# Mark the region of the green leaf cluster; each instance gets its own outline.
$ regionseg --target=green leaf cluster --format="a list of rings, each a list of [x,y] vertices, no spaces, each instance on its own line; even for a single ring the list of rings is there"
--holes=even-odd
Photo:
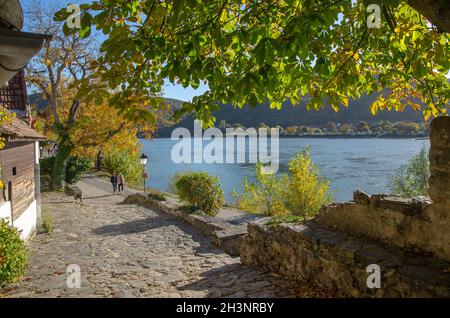
[[[257,182],[249,182],[244,178],[243,193],[233,193],[237,198],[237,206],[246,211],[277,217],[282,219],[290,215],[297,216],[303,219],[308,219],[314,217],[319,211],[322,206],[331,202],[332,197],[329,191],[329,181],[320,176],[317,166],[314,165],[311,159],[310,148],[308,147],[295,155],[289,162],[289,174],[282,174],[279,176],[272,174],[264,174],[262,168],[262,164],[257,164],[256,169]]]
[[[0,288],[16,281],[25,273],[28,259],[27,252],[24,242],[20,238],[20,233],[16,228],[12,226],[4,219],[0,219]]]
[[[371,106],[373,114],[382,109],[401,111],[407,106],[419,109],[417,98],[427,105],[422,112],[426,119],[447,113],[449,109],[450,85],[445,75],[450,71],[449,35],[441,32],[425,21],[422,16],[408,5],[407,1],[382,1],[383,7],[388,14],[383,15],[380,28],[367,28],[367,1],[359,0],[328,1],[296,0],[269,1],[219,0],[128,1],[116,0],[97,0],[83,6],[81,35],[87,36],[89,24],[108,36],[102,44],[97,75],[112,89],[150,94],[160,94],[165,78],[174,83],[195,88],[202,83],[207,84],[208,90],[185,105],[179,113],[194,111],[207,126],[215,123],[211,113],[222,103],[230,103],[236,108],[247,104],[255,107],[268,99],[272,108],[278,108],[289,98],[295,105],[304,100],[308,109],[323,108],[325,98],[334,110],[347,106],[350,98],[357,98],[366,93],[383,92]],[[63,9],[55,18],[63,21]]]
[[[143,181],[142,174],[142,166],[138,159],[138,154],[124,149],[118,149],[114,148],[104,154],[102,163],[105,168],[111,173],[122,173],[125,179],[126,183],[131,184],[138,186],[142,186]]]
[[[211,216],[215,216],[224,202],[223,192],[217,177],[210,175],[205,172],[189,172],[178,176],[175,180],[175,186],[180,199],[183,202],[189,207]]]
[[[428,152],[424,147],[416,154],[412,156],[410,160],[406,164],[401,166],[391,178],[390,185],[392,192],[397,195],[404,197],[428,196],[428,181],[430,176]]]

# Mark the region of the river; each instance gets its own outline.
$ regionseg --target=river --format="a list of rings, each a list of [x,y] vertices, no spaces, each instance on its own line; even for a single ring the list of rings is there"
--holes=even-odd
[[[297,152],[310,145],[313,162],[319,167],[321,175],[329,179],[331,184],[331,190],[337,202],[345,201],[352,198],[352,194],[355,189],[360,189],[370,194],[377,193],[389,192],[389,183],[390,177],[400,166],[406,162],[423,147],[429,148],[429,140],[365,138],[357,139],[335,138],[280,138],[279,143],[280,173],[286,172],[289,159]],[[170,178],[179,171],[205,171],[218,176],[228,202],[232,203],[234,199],[230,193],[234,189],[240,191],[242,187],[242,178],[246,177],[250,180],[255,180],[255,173],[254,164],[242,163],[215,164],[197,163],[188,164],[184,163],[177,164],[172,161],[171,154],[172,147],[178,142],[167,138],[159,138],[152,140],[141,140],[142,150],[149,158],[147,168],[149,175],[146,185],[163,191],[168,191]]]

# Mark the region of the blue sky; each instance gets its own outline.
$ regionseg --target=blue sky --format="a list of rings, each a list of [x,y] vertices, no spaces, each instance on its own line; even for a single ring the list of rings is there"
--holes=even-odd
[[[176,85],[172,84],[167,81],[164,87],[163,97],[178,99],[185,101],[190,101],[195,96],[204,93],[207,89],[207,85],[200,85],[200,88],[194,89],[191,87],[185,88],[180,85]],[[51,4],[56,4],[60,7],[64,7],[71,3],[84,3],[89,1],[87,0],[36,0],[45,6]],[[27,25],[27,15],[33,10],[33,6],[34,0],[19,0],[23,8],[25,17],[24,24],[24,30],[28,30],[27,29],[29,25]],[[99,32],[97,34],[93,33],[98,39],[99,43],[104,39],[104,35]]]

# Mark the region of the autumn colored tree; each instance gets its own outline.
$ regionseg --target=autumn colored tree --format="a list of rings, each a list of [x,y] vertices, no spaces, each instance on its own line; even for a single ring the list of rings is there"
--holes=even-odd
[[[352,126],[349,124],[342,124],[339,128],[339,132],[345,135],[350,134],[353,130]]]
[[[7,111],[0,107],[0,127],[1,127],[6,123],[10,122],[11,118],[11,116]],[[5,140],[0,134],[0,151],[5,145]],[[3,187],[3,183],[0,177],[0,188],[1,190]],[[0,175],[1,177],[1,165],[0,167]]]
[[[325,128],[328,133],[336,133],[337,131],[337,127],[336,123],[330,121],[326,124]]]
[[[285,132],[286,135],[297,135],[299,132],[299,127],[297,126],[288,126],[290,127],[286,127]]]
[[[138,150],[136,137],[138,133],[149,136],[153,134],[155,126],[154,122],[145,122],[138,126],[135,121],[129,120],[120,114],[118,110],[111,107],[103,103],[99,104],[91,103],[81,108],[77,122],[73,125],[70,138],[74,145],[73,154],[86,156],[92,159],[96,158],[100,152],[110,152],[113,148],[117,149]]]
[[[102,43],[99,63],[106,66],[98,70],[103,80],[113,88],[122,88],[127,91],[160,92],[165,79],[184,86],[198,87],[203,81],[207,86],[207,91],[183,106],[179,113],[193,111],[209,125],[215,121],[210,114],[223,102],[238,106],[249,104],[254,107],[269,100],[271,108],[281,108],[284,101],[289,98],[294,105],[303,100],[309,109],[324,107],[324,99],[336,110],[348,104],[349,98],[357,98],[364,94],[381,93],[370,106],[374,115],[380,109],[394,109],[400,111],[409,106],[419,110],[418,99],[427,106],[422,110],[425,118],[447,114],[449,109],[450,85],[446,77],[450,67],[449,48],[449,10],[445,0],[374,0],[369,2],[361,0],[287,0],[265,1],[227,0],[181,0],[167,1],[145,0],[97,0],[81,5],[81,29],[65,29],[68,34],[89,35],[93,26],[109,37]],[[69,13],[63,8],[55,17],[59,21],[67,20]]]
[[[419,126],[417,123],[411,122],[403,122],[403,121],[396,123],[394,126],[400,134],[409,134],[413,132],[417,132],[419,130]]]
[[[10,121],[10,116],[7,112],[7,111],[0,107],[0,127],[4,125],[6,123]],[[1,149],[5,146],[5,142],[4,138],[0,136],[0,149]]]
[[[38,56],[27,67],[28,81],[38,87],[48,101],[51,114],[52,139],[58,143],[58,148],[52,173],[53,188],[59,188],[64,177],[65,167],[70,154],[84,148],[92,150],[110,142],[113,137],[120,133],[124,143],[129,143],[131,138],[135,138],[136,129],[131,128],[132,124],[144,127],[146,132],[149,125],[155,124],[155,114],[148,109],[148,105],[155,105],[156,101],[140,91],[132,92],[109,87],[96,76],[98,68],[103,66],[94,60],[96,56],[92,40],[86,39],[77,34],[65,36],[62,23],[55,23],[52,18],[55,12],[55,8],[50,6],[44,7],[35,1],[29,20],[34,22],[32,26],[33,31],[52,35],[52,41],[47,41],[45,46]],[[85,141],[90,138],[89,144]],[[124,134],[128,134],[124,139]]]
[[[359,132],[366,133],[370,133],[370,127],[368,123],[364,121],[360,121],[356,126],[356,130]]]

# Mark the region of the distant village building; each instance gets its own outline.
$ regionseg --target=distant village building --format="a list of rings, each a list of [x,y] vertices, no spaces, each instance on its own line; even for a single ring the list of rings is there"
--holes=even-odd
[[[46,138],[32,128],[32,122],[23,70],[31,58],[37,54],[50,37],[45,35],[21,32],[23,24],[23,12],[18,0],[11,0],[0,2],[0,104],[1,110],[7,113],[12,120],[0,126],[0,136],[5,139],[5,147],[0,150],[0,177],[4,186],[0,191],[0,218],[6,218],[10,223],[21,231],[21,238],[26,239],[33,235],[40,218],[39,199],[40,195],[39,168],[39,142]]]

